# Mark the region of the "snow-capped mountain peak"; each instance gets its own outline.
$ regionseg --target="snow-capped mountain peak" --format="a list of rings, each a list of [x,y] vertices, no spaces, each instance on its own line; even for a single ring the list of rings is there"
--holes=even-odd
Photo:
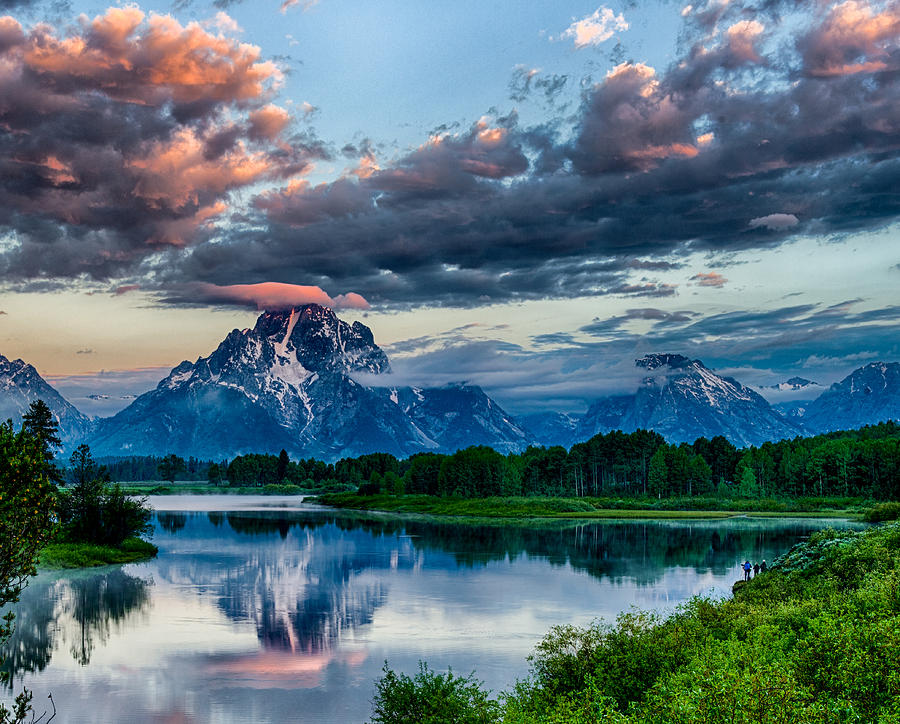
[[[10,360],[0,354],[0,419],[12,419],[17,425],[21,420],[21,416],[26,412],[33,401],[41,399],[47,404],[53,417],[58,424],[65,451],[78,444],[91,427],[91,421],[64,398],[49,384],[45,381],[33,366],[20,359]]]
[[[645,377],[635,393],[602,398],[593,404],[578,424],[577,438],[586,439],[597,433],[618,429],[628,432],[641,428],[655,430],[672,442],[692,442],[700,436],[711,437],[721,434],[737,445],[759,444],[763,441],[795,436],[801,432],[799,427],[783,418],[773,410],[762,396],[730,377],[720,375],[709,369],[699,360],[692,360],[682,355],[669,353],[648,355],[635,361],[636,366],[651,373]]]
[[[660,354],[649,354],[639,359],[635,360],[635,365],[650,371],[663,368],[674,370],[690,367],[703,367],[703,363],[698,360],[692,360],[680,354],[664,353]]]
[[[313,304],[291,310],[262,313],[251,330],[233,330],[209,356],[180,363],[155,389],[103,424],[93,443],[100,454],[156,453],[161,450],[213,457],[229,456],[243,452],[277,452],[283,448],[294,454],[329,460],[371,452],[389,452],[402,456],[422,451],[463,447],[471,440],[511,450],[526,446],[533,440],[478,388],[463,385],[443,392],[403,388],[384,394],[384,390],[367,387],[351,378],[354,373],[382,374],[390,371],[389,359],[375,343],[371,330],[357,321],[351,325],[339,319],[331,309]],[[438,414],[442,422],[430,418]]]

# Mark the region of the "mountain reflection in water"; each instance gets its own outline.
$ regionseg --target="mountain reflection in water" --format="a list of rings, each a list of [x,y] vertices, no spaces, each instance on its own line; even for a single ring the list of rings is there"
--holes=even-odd
[[[16,685],[53,693],[62,721],[151,721],[171,717],[192,721],[298,720],[346,722],[368,718],[373,683],[384,660],[408,672],[421,657],[439,669],[472,670],[498,691],[528,672],[525,657],[550,626],[559,623],[585,624],[598,616],[611,617],[633,605],[664,610],[697,593],[725,594],[738,575],[737,563],[745,558],[771,560],[826,522],[741,519],[722,521],[612,521],[479,524],[347,514],[312,509],[295,511],[157,512],[155,540],[160,557],[147,563],[93,572],[41,574],[22,594],[15,635],[3,651]]]

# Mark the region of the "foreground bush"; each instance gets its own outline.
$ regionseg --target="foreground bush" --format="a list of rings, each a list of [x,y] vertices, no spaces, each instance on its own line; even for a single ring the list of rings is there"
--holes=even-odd
[[[71,484],[68,490],[59,490],[57,504],[60,524],[59,540],[74,543],[89,543],[113,547],[121,545],[126,539],[151,533],[152,528],[150,521],[152,514],[145,499],[132,497],[126,494],[119,484],[110,484],[108,471],[95,463],[88,446],[83,444],[71,455],[69,474]]]
[[[497,703],[489,699],[489,692],[485,692],[471,674],[465,677],[458,676],[449,671],[444,675],[430,670],[426,663],[420,662],[418,673],[412,678],[404,674],[396,674],[385,665],[383,677],[376,684],[377,690],[374,702],[373,724],[445,724],[449,722],[456,724],[485,724],[496,720],[499,710]]]
[[[638,611],[621,615],[614,624],[598,623],[585,629],[568,626],[554,627],[531,655],[531,675],[496,702],[496,720],[512,724],[604,722],[631,723],[787,723],[900,722],[900,523],[860,532],[821,531],[787,553],[767,572],[740,586],[731,600],[693,599],[665,620]],[[387,669],[378,684],[381,707],[378,722],[407,721],[391,718],[397,676]],[[403,700],[431,697],[418,678],[404,681]],[[470,701],[488,702],[487,693],[480,690],[481,699],[471,690]],[[452,717],[440,721],[471,721]]]

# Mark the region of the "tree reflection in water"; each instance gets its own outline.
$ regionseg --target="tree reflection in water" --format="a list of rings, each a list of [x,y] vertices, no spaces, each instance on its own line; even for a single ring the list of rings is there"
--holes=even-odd
[[[3,670],[12,674],[8,686],[14,686],[13,678],[28,672],[42,671],[49,663],[59,643],[65,642],[72,657],[81,665],[88,665],[95,646],[106,644],[112,631],[122,626],[128,618],[146,610],[149,605],[149,581],[129,575],[119,568],[100,573],[76,572],[69,578],[51,579],[46,573],[30,583],[21,596],[14,633],[2,650]]]
[[[811,521],[653,521],[546,521],[481,523],[371,516],[329,511],[308,512],[228,512],[224,519],[235,540],[234,555],[225,551],[193,558],[189,581],[216,594],[219,608],[233,621],[253,621],[259,641],[268,649],[311,655],[330,651],[341,636],[371,622],[387,596],[386,576],[376,574],[390,570],[409,571],[421,564],[423,554],[451,560],[453,568],[476,568],[521,557],[544,560],[555,566],[568,566],[598,579],[649,587],[677,566],[701,574],[727,575],[744,556],[770,560],[822,525]],[[179,535],[220,539],[226,535],[221,514],[169,513],[159,523]],[[160,575],[172,581],[185,576],[184,571],[176,571],[177,562],[160,559]]]

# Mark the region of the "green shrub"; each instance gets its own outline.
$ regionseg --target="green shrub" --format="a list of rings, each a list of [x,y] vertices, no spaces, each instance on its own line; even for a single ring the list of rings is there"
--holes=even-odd
[[[372,724],[486,724],[497,720],[499,713],[499,705],[489,698],[489,693],[481,688],[482,684],[471,674],[465,677],[457,676],[450,670],[444,675],[430,670],[424,662],[419,662],[419,672],[413,677],[393,672],[385,661],[382,676],[376,683]]]
[[[878,504],[866,511],[864,515],[864,520],[871,523],[891,521],[894,521],[900,518],[900,502],[892,501]]]

